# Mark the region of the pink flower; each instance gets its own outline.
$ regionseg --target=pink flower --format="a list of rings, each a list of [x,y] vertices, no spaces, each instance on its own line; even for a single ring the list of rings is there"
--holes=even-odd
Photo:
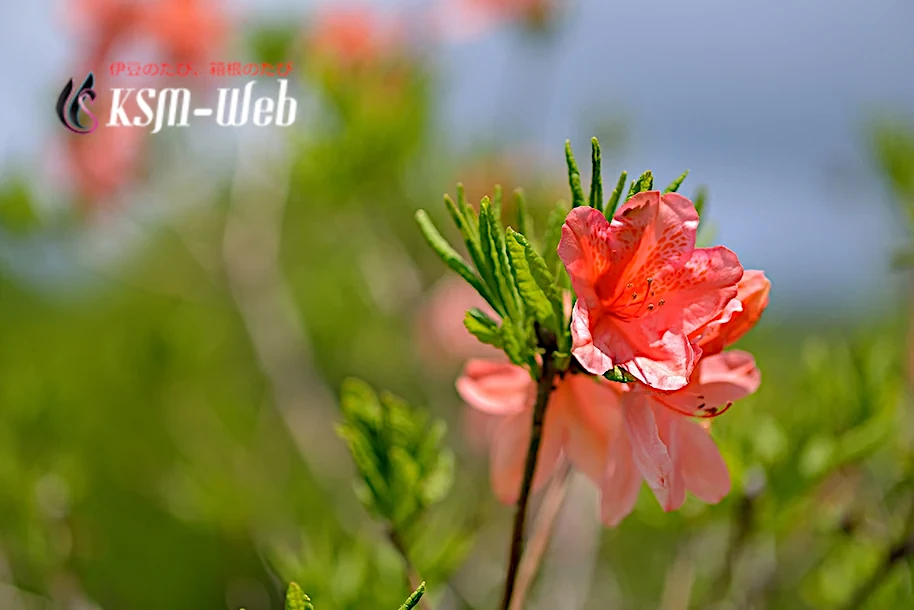
[[[108,61],[123,58],[111,57],[112,52],[119,42],[132,40],[138,37],[146,37],[155,43],[162,55],[163,60],[174,63],[189,63],[199,70],[204,69],[203,62],[217,60],[215,53],[224,41],[227,29],[224,8],[211,0],[150,0],[143,2],[132,0],[80,0],[74,9],[76,26],[90,32],[92,38],[87,58],[90,69],[106,70]]]
[[[668,393],[658,392],[638,383],[622,398],[623,431],[610,444],[602,486],[602,514],[604,522],[613,527],[633,509],[642,478],[646,480],[664,511],[677,510],[683,504],[687,490],[706,502],[717,503],[729,492],[731,483],[726,465],[707,429],[692,418],[696,410],[710,414],[722,412],[733,402],[756,391],[760,382],[760,374],[751,355],[742,351],[734,350],[702,359],[693,376],[694,380],[684,389]]]
[[[642,478],[646,480],[665,512],[678,509],[684,501],[686,490],[708,503],[717,503],[729,492],[731,484],[727,467],[706,427],[692,419],[716,417],[731,407],[734,401],[754,393],[760,385],[760,373],[751,354],[737,350],[720,353],[722,349],[742,336],[758,321],[767,305],[770,283],[761,271],[748,270],[739,285],[739,297],[731,301],[718,318],[697,331],[689,339],[704,353],[687,386],[675,391],[659,391],[640,383],[633,384],[622,400],[622,426],[610,428],[621,431],[610,440],[602,488],[602,518],[607,525],[615,526],[633,509]]]
[[[699,335],[698,344],[705,355],[719,353],[727,346],[733,344],[750,330],[757,323],[769,302],[770,282],[760,270],[746,270],[737,287],[737,296],[726,307],[720,317],[710,322],[702,329],[694,334]]]
[[[380,15],[367,7],[356,5],[345,7],[322,8],[315,17],[308,46],[311,54],[345,68],[356,68],[372,64],[399,49],[403,43],[403,36],[399,24],[382,20]]]
[[[743,270],[736,255],[726,247],[695,249],[698,215],[691,201],[680,195],[651,191],[636,195],[622,206],[611,223],[598,211],[589,207],[576,208],[567,216],[558,250],[572,281],[578,300],[574,308],[572,322],[573,354],[587,371],[601,375],[619,364],[638,380],[656,389],[670,391],[685,387],[702,351],[688,337],[722,314],[725,307],[736,295]]]
[[[476,307],[497,321],[498,316],[478,293],[464,280],[455,275],[445,277],[433,287],[421,305],[416,319],[417,323],[415,330],[416,348],[424,362],[442,366],[455,366],[472,358],[497,358],[504,355],[499,349],[482,343],[468,331],[464,324],[465,312]]]
[[[619,396],[623,386],[585,375],[568,374],[558,380],[546,411],[542,441],[533,483],[533,490],[541,488],[552,475],[563,456],[593,480],[598,481],[602,478],[612,418],[620,413]],[[504,503],[515,503],[520,490],[532,425],[532,415],[536,394],[536,385],[526,370],[513,364],[471,359],[456,384],[458,393],[473,409],[498,417],[491,440],[490,453],[491,482],[497,498]]]
[[[148,4],[140,16],[140,27],[151,39],[157,42],[166,58],[171,61],[190,64],[199,70],[209,69],[204,63],[221,59],[215,55],[225,42],[228,27],[223,5],[211,0],[158,0]]]

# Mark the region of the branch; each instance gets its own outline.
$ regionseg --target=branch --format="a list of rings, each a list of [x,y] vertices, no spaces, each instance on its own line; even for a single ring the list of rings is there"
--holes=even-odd
[[[410,559],[406,546],[399,533],[391,526],[387,533],[389,540],[404,562],[406,570],[408,586],[412,590],[418,591],[421,587],[424,593],[424,582],[420,578]],[[421,610],[429,610],[429,606],[425,598],[419,596],[413,605],[419,604],[416,606]]]
[[[509,610],[515,587],[523,546],[523,540],[528,507],[542,436],[546,408],[559,372],[554,361],[554,355],[557,348],[555,337],[538,327],[541,346],[545,349],[542,358],[542,368],[537,389],[537,396],[533,411],[533,417],[531,435],[520,493],[514,520],[504,595],[501,604],[502,610]]]
[[[529,545],[523,554],[519,569],[513,598],[510,604],[510,610],[521,610],[524,605],[527,593],[535,577],[551,538],[555,523],[564,501],[568,486],[568,481],[570,473],[570,463],[565,460],[546,491],[541,505],[534,532]]]

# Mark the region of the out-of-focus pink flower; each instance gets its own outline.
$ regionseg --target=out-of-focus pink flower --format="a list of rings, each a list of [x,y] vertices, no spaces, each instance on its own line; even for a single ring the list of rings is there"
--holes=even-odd
[[[164,61],[195,64],[218,59],[215,55],[225,40],[227,29],[224,7],[212,0],[79,0],[72,10],[76,27],[88,33],[91,39],[87,56],[89,68],[98,70],[107,68],[106,62],[124,59],[111,56],[117,43],[149,40],[157,46]]]
[[[477,308],[496,320],[500,319],[480,295],[464,280],[455,276],[447,276],[434,286],[423,303],[418,314],[415,332],[417,350],[426,362],[445,366],[458,364],[472,358],[496,359],[503,356],[501,350],[482,343],[468,331],[464,324],[465,313],[472,308]]]
[[[624,432],[615,436],[610,442],[602,486],[602,518],[607,525],[614,526],[633,510],[642,478],[646,480],[664,511],[677,510],[683,504],[687,490],[705,502],[717,503],[730,491],[731,482],[726,465],[707,429],[690,416],[700,413],[720,413],[735,401],[756,391],[760,383],[760,373],[751,354],[735,350],[703,358],[696,369],[691,382],[683,389],[672,392],[659,392],[641,384],[636,384],[623,396],[621,412]]]
[[[538,462],[533,481],[533,490],[539,489],[552,476],[562,456],[566,456],[574,466],[596,482],[602,478],[612,419],[619,421],[620,395],[624,386],[588,376],[568,374],[557,382],[546,412]],[[474,409],[497,417],[490,440],[490,466],[492,486],[498,499],[506,504],[516,502],[520,490],[532,426],[532,413],[536,395],[536,385],[526,370],[514,364],[471,359],[457,383],[458,394]]]
[[[395,20],[385,19],[374,10],[358,4],[345,6],[322,7],[316,14],[311,28],[307,46],[311,55],[329,63],[346,68],[356,68],[371,65],[398,52],[404,43],[404,37],[401,25]]]
[[[224,5],[212,0],[153,0],[141,14],[141,30],[160,46],[164,55],[170,60],[180,63],[189,63],[203,69],[203,63],[220,59],[216,55],[224,44],[228,29]]]
[[[433,18],[436,32],[445,39],[458,42],[480,36],[492,29],[513,21],[521,21],[529,26],[539,28],[546,24],[556,9],[557,0],[444,0],[437,4]]]
[[[52,156],[52,169],[65,183],[66,187],[75,193],[80,204],[93,207],[115,198],[123,188],[135,180],[142,166],[149,131],[137,128],[110,127],[106,125],[111,101],[102,94],[92,108],[93,113],[98,121],[98,128],[90,134],[80,135],[66,133],[60,137],[64,140]],[[131,116],[138,111],[132,101],[124,105]]]
[[[701,354],[701,348],[691,343],[689,336],[722,314],[726,305],[736,296],[743,270],[736,255],[726,247],[695,249],[698,215],[691,201],[680,195],[651,191],[635,195],[622,206],[611,223],[598,211],[589,207],[576,208],[569,214],[563,227],[558,252],[570,276],[578,298],[572,318],[573,353],[584,368],[600,376],[618,364],[639,380],[656,389],[668,391],[684,388]]]

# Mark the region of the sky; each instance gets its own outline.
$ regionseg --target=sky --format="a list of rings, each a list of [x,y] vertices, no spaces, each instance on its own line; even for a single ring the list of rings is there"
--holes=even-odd
[[[557,29],[546,39],[533,39],[510,27],[494,31],[479,39],[443,45],[438,54],[440,111],[437,125],[454,145],[468,150],[500,136],[546,152],[561,176],[563,141],[569,137],[584,157],[591,133],[608,121],[626,120],[626,145],[605,169],[610,175],[622,169],[637,173],[649,168],[665,183],[689,167],[692,172],[687,185],[706,184],[710,187],[710,212],[721,242],[739,253],[745,267],[765,269],[773,281],[772,311],[805,311],[820,316],[862,315],[885,304],[900,279],[888,270],[888,259],[904,238],[890,199],[866,152],[866,122],[884,112],[914,117],[914,4],[908,0],[717,1],[713,0],[579,0],[572,3]],[[0,168],[36,161],[53,130],[53,102],[66,74],[66,57],[73,40],[66,33],[58,2],[7,3],[0,24],[0,55],[18,58],[3,68],[4,83],[15,83],[15,95],[0,96],[0,114],[16,118],[0,123]],[[229,3],[238,18],[283,19],[306,14],[311,3],[289,0],[235,0]],[[419,0],[373,3],[399,13],[416,10]]]

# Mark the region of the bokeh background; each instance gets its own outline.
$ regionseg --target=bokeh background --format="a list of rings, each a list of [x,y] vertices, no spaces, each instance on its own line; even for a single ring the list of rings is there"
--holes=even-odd
[[[466,359],[483,353],[462,328],[462,311],[478,303],[427,248],[412,217],[422,207],[446,227],[441,195],[462,181],[473,201],[501,186],[524,188],[538,227],[567,188],[562,147],[568,137],[583,160],[592,134],[603,142],[605,179],[650,168],[663,184],[690,168],[683,193],[710,192],[702,239],[734,248],[747,268],[763,268],[774,283],[770,311],[741,345],[755,353],[763,374],[762,390],[715,421],[715,436],[734,474],[734,493],[717,507],[690,500],[679,513],[664,515],[645,488],[635,513],[613,531],[599,526],[596,489],[573,476],[530,608],[843,608],[874,574],[883,575],[865,608],[904,607],[914,599],[913,542],[893,556],[914,522],[909,319],[914,197],[914,5],[903,0],[721,3],[709,1],[501,0],[345,1],[37,0],[0,7],[0,52],[4,57],[0,133],[0,609],[279,609],[285,582],[299,581],[321,610],[397,607],[407,592],[400,558],[352,493],[352,461],[337,436],[339,384],[351,375],[398,394],[449,423],[447,442],[458,455],[454,489],[407,541],[417,569],[430,583],[434,608],[488,608],[497,603],[512,512],[491,497],[482,436],[452,387]],[[110,62],[193,61],[202,77],[173,81],[151,76],[147,86],[190,86],[196,99],[213,99],[213,88],[247,81],[206,77],[210,61],[290,61],[298,116],[292,128],[220,128],[205,121],[151,135],[140,129],[105,129],[87,136],[70,135],[56,119],[53,106],[65,82],[95,70],[102,107],[106,88],[140,82],[107,74]]]

